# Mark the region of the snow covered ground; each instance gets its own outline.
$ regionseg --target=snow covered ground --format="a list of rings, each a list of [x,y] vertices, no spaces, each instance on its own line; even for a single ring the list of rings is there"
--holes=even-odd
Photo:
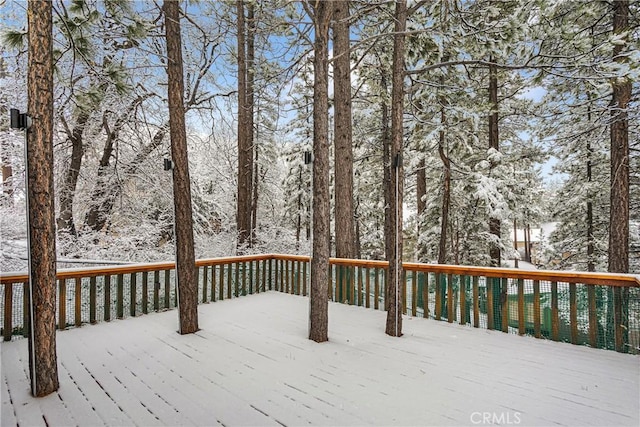
[[[201,330],[194,335],[178,336],[176,310],[59,332],[57,344],[61,387],[57,393],[41,399],[30,398],[27,374],[27,340],[0,343],[2,375],[1,425],[235,425],[580,425],[640,425],[640,358],[634,356],[488,331],[416,318],[405,317],[403,338],[391,338],[384,334],[385,312],[333,303],[329,307],[330,343],[316,344],[307,339],[308,299],[271,292],[199,306]]]

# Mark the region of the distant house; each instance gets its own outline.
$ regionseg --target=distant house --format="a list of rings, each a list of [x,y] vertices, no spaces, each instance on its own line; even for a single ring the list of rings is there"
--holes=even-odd
[[[528,227],[528,236],[525,236],[525,230],[518,228],[515,234],[516,241],[514,245],[517,248],[520,255],[520,259],[529,261],[535,265],[540,265],[545,261],[540,258],[543,247],[549,245],[549,237],[556,228],[558,223],[556,222],[546,222],[548,223],[543,223],[538,227]],[[514,232],[512,227],[511,231],[512,241],[514,237]],[[525,246],[528,239],[529,250],[527,251]],[[528,253],[529,257],[526,256]]]

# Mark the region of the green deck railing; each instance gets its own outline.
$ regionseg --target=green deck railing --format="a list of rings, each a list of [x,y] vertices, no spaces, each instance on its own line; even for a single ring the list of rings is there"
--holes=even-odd
[[[640,353],[640,278],[631,275],[491,268],[413,263],[404,263],[402,303],[407,315],[516,334],[632,353]],[[175,267],[173,263],[151,263],[146,264],[63,270],[57,273],[58,302],[57,309],[57,324],[59,329],[138,315],[175,308]],[[204,304],[270,290],[305,296],[309,293],[310,277],[309,256],[261,255],[197,260],[199,299]],[[384,310],[387,261],[336,259],[331,258],[330,265],[329,300],[369,308]],[[5,342],[15,335],[27,335],[28,327],[27,274],[0,274],[0,331]]]

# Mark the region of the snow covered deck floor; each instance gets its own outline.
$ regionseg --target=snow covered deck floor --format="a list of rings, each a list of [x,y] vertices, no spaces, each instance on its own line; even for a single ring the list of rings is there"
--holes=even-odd
[[[201,332],[183,337],[176,333],[177,311],[171,311],[59,332],[57,344],[61,387],[57,393],[41,399],[30,398],[27,374],[27,340],[1,344],[2,390],[1,426],[176,425],[478,425],[482,424],[539,425],[640,425],[640,359],[636,356],[485,331],[440,322],[406,318],[403,338],[395,339],[384,335],[385,312],[330,303],[330,343],[316,344],[307,340],[307,298],[271,292],[257,295],[199,306]]]

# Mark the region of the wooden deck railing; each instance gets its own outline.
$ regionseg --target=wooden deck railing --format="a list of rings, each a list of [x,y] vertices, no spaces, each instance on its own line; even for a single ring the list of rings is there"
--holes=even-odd
[[[569,272],[425,264],[403,262],[405,290],[402,296],[405,314],[488,329],[627,352],[640,353],[640,280],[637,276],[602,273]],[[145,264],[63,270],[57,274],[58,291],[57,324],[59,329],[175,308],[175,267],[173,263],[151,263]],[[261,255],[198,260],[199,284],[199,298],[201,302],[211,302],[271,290],[307,296],[310,277],[309,256]],[[388,263],[384,261],[337,259],[332,258],[329,291],[330,300],[384,311],[385,273]],[[26,335],[28,323],[27,274],[1,274],[0,279],[0,319],[3,339],[7,342],[14,335]]]

